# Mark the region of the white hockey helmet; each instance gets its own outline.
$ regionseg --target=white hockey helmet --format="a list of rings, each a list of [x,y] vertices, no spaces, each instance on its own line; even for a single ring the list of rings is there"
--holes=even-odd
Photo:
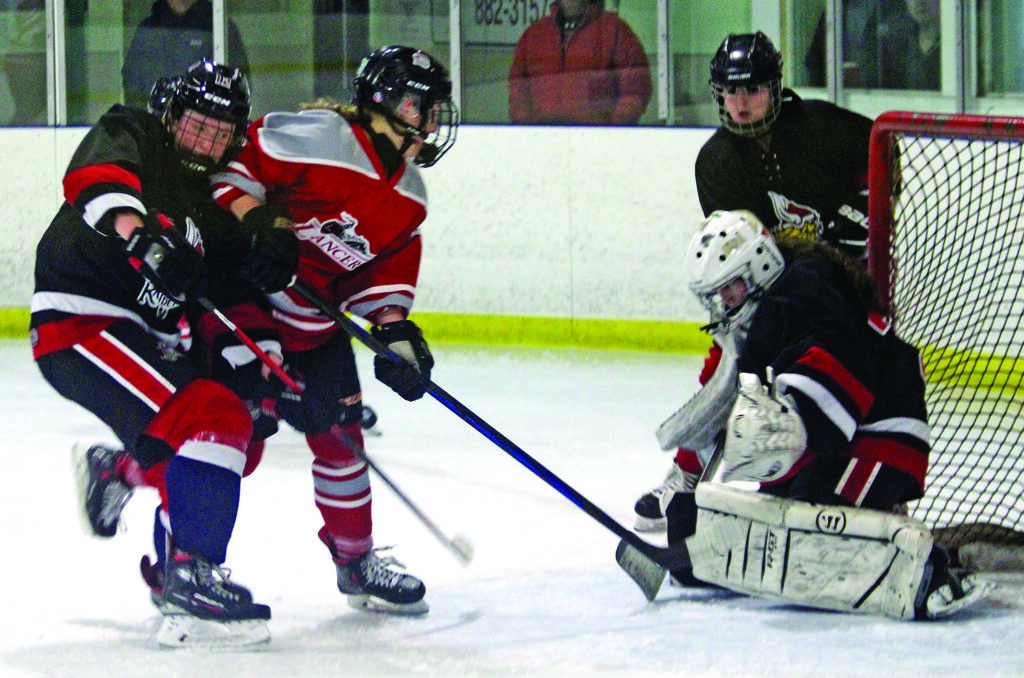
[[[689,287],[704,307],[710,311],[712,323],[745,323],[756,307],[756,303],[781,274],[785,266],[784,260],[771,235],[755,215],[748,211],[715,211],[705,219],[690,245],[686,256],[690,279]]]

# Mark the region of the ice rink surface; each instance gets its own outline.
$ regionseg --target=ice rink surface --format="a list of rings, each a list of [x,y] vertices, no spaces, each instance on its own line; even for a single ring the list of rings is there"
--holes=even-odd
[[[76,512],[69,451],[74,440],[113,440],[104,426],[48,388],[32,363],[27,341],[3,340],[0,345],[0,427],[3,433],[2,554],[0,677],[153,678],[179,676],[215,678],[405,676],[766,676],[784,678],[954,676],[1024,676],[1024,575],[1000,575],[998,591],[976,608],[950,621],[911,623],[783,606],[720,591],[689,591],[666,587],[651,604],[613,561],[617,538],[495,445],[429,397],[408,404],[373,380],[370,354],[358,352],[367,401],[378,411],[383,436],[366,439],[369,454],[445,533],[470,537],[476,549],[472,565],[462,567],[376,478],[374,484],[375,539],[427,583],[430,613],[415,619],[354,612],[335,589],[333,564],[316,536],[320,518],[313,504],[308,452],[300,435],[285,430],[270,441],[261,467],[243,483],[239,518],[227,558],[234,577],[273,609],[271,643],[249,651],[161,650],[152,640],[159,619],[137,570],[140,556],[150,551],[154,491],[138,491],[125,512],[126,531],[105,542],[84,536]],[[633,501],[663,477],[670,457],[659,451],[653,432],[692,392],[702,358],[640,353],[435,346],[434,381],[617,520],[631,527]]]

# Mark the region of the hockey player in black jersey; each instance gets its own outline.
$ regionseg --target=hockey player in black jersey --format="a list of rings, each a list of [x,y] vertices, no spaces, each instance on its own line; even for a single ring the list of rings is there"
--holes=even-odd
[[[871,119],[824,101],[800,99],[793,91],[782,87],[783,57],[764,33],[728,35],[710,62],[710,84],[721,125],[700,150],[695,169],[698,196],[705,216],[717,210],[750,210],[777,239],[790,237],[806,240],[824,240],[857,259],[865,257],[867,240],[867,183]],[[680,449],[662,485],[643,495],[635,504],[637,530],[662,530],[665,524],[664,509],[675,492],[691,490],[699,467],[695,450]],[[721,348],[714,345],[699,381],[703,384],[714,374]]]
[[[34,356],[45,379],[62,395],[94,413],[117,434],[124,451],[99,445],[75,447],[81,505],[90,532],[109,537],[115,533],[121,509],[135,487],[154,486],[161,496],[154,527],[157,566],[144,557],[144,571],[155,586],[152,596],[165,616],[157,641],[173,646],[206,640],[234,643],[267,641],[270,607],[254,602],[249,590],[231,581],[222,567],[238,508],[241,477],[259,461],[245,456],[254,423],[247,406],[226,387],[202,377],[194,364],[185,357],[185,308],[201,290],[206,273],[204,247],[211,264],[258,272],[294,265],[280,259],[281,244],[276,242],[271,255],[257,238],[244,238],[235,219],[212,202],[208,177],[226,162],[243,141],[250,110],[250,90],[243,74],[235,69],[204,60],[179,77],[157,83],[148,110],[115,104],[86,135],[73,156],[63,180],[65,200],[37,247],[30,331]]]
[[[682,431],[689,441],[712,438],[715,452],[705,461],[717,481],[759,483],[759,492],[786,499],[777,503],[750,501],[748,492],[696,487],[696,505],[703,511],[713,502],[712,513],[694,511],[694,493],[677,492],[667,506],[669,544],[679,543],[697,532],[697,540],[686,540],[695,566],[716,584],[818,606],[910,618],[933,618],[948,615],[975,599],[975,579],[963,580],[950,570],[948,557],[923,524],[902,516],[894,529],[887,517],[923,495],[931,439],[925,404],[925,380],[918,351],[895,335],[872,278],[858,263],[826,243],[773,238],[751,212],[719,210],[706,219],[690,246],[685,264],[692,291],[711,314],[711,329],[726,352],[717,372],[739,382],[710,404],[694,398],[701,415]],[[788,558],[792,581],[776,587],[773,574],[751,579],[758,555],[742,543],[757,543],[760,529],[779,535],[791,528],[801,530],[775,556]],[[880,566],[867,555],[874,547],[847,538],[893,539],[881,552]],[[818,513],[817,528],[808,528],[786,514]],[[716,406],[725,413],[719,432],[704,428]],[[728,561],[730,551],[734,560],[752,559],[752,569],[741,575]],[[877,589],[892,591],[864,606],[861,593]],[[851,510],[834,512],[834,526],[821,526],[828,505]],[[820,530],[819,545],[805,549],[802,535]],[[821,548],[843,551],[819,564]],[[676,579],[690,579],[685,570]]]
[[[795,92],[782,86],[782,56],[763,33],[728,35],[712,60],[710,85],[722,124],[700,150],[695,167],[698,196],[705,216],[717,210],[745,209],[754,213],[776,238],[788,237],[829,242],[855,257],[864,257],[867,237],[867,189],[869,145],[872,119],[822,100],[802,100]]]

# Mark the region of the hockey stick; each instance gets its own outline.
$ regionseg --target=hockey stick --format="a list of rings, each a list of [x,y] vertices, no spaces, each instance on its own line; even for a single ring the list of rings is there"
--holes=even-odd
[[[469,539],[461,534],[449,539],[438,527],[391,479],[367,454],[363,446],[350,435],[339,429],[342,440],[355,454],[358,458],[369,466],[384,482],[392,491],[446,548],[465,566],[472,561],[473,547]],[[303,390],[302,386],[294,381],[280,365],[239,328],[208,299],[202,295],[196,299],[206,309],[212,313],[278,377],[294,393],[301,394]]]
[[[450,539],[391,479],[366,453],[362,446],[351,436],[343,430],[339,430],[340,437],[344,443],[354,450],[357,456],[368,465],[447,550],[451,552],[464,566],[468,566],[472,560],[474,551],[472,543],[465,535],[457,534]]]
[[[621,540],[616,550],[616,560],[619,565],[639,586],[649,601],[654,600],[667,574],[667,569],[640,552],[626,541]],[[724,434],[720,433],[716,438],[714,450],[699,479],[698,484],[713,480],[718,471],[724,449]],[[686,548],[685,541],[676,547]]]
[[[302,393],[302,387],[293,380],[282,367],[239,328],[205,296],[200,296],[196,299],[205,309],[213,314],[223,324],[246,346],[291,390],[296,393]]]
[[[426,390],[432,397],[492,442],[629,545],[655,563],[666,569],[674,569],[688,565],[691,559],[684,543],[668,548],[650,544],[623,526],[472,411],[432,381],[427,381]],[[404,361],[381,342],[339,310],[326,302],[300,282],[295,282],[291,288],[311,303],[349,335],[362,343],[377,355],[397,362]]]

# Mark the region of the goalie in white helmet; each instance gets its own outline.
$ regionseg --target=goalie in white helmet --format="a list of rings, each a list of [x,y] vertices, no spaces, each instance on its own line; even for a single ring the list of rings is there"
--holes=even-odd
[[[929,447],[929,434],[924,402],[924,382],[918,352],[892,332],[872,279],[862,268],[827,244],[792,240],[775,242],[763,225],[749,211],[716,212],[705,220],[687,252],[690,288],[712,315],[711,331],[734,351],[739,374],[756,376],[784,415],[798,417],[806,432],[806,445],[769,465],[773,472],[737,468],[737,446],[726,444],[725,473],[733,479],[767,482],[763,490],[812,501],[887,508],[921,497]],[[746,376],[732,386],[741,394],[753,394],[752,377]],[[801,443],[800,436],[793,435],[792,444]]]
[[[758,482],[763,493],[810,503],[891,511],[922,496],[930,443],[924,396],[925,385],[919,352],[894,334],[872,278],[858,264],[825,243],[788,240],[775,243],[762,224],[749,212],[715,212],[705,221],[690,245],[686,267],[691,273],[690,289],[711,312],[714,331],[728,335],[734,347],[737,377],[733,383],[735,404],[728,401],[719,479]],[[682,491],[674,496],[667,510],[669,542],[676,543],[694,532],[693,495]],[[950,586],[953,598],[962,594],[959,581],[949,570],[946,555],[937,547],[932,556],[935,586]]]

